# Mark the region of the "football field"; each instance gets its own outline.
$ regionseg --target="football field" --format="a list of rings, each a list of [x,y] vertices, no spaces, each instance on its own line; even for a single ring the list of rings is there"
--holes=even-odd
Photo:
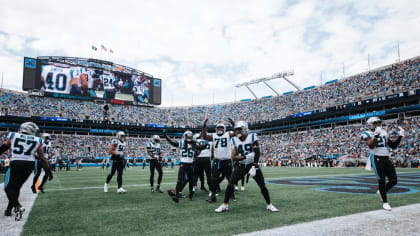
[[[124,172],[123,186],[128,192],[120,195],[116,191],[116,174],[111,182],[108,194],[103,192],[103,185],[108,171],[97,167],[86,167],[79,171],[67,171],[56,172],[54,180],[45,185],[45,194],[39,194],[31,211],[24,226],[23,235],[177,235],[228,235],[249,232],[356,213],[381,209],[381,204],[375,193],[376,185],[374,174],[358,168],[262,168],[273,203],[280,211],[276,213],[268,212],[263,198],[254,180],[250,179],[243,192],[236,193],[237,202],[231,202],[229,212],[214,214],[214,210],[222,203],[226,181],[222,183],[222,192],[215,203],[206,203],[207,193],[198,190],[192,201],[187,198],[181,199],[177,205],[165,193],[151,193],[149,185],[149,169],[140,167],[129,168]],[[389,195],[389,201],[392,207],[396,207],[420,202],[420,169],[397,169],[400,179],[394,193]],[[178,168],[164,168],[162,189],[175,188]],[[183,193],[189,195],[186,187]]]

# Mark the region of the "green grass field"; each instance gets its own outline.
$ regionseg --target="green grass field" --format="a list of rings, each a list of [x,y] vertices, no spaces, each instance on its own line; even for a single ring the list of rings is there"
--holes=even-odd
[[[251,178],[244,192],[237,192],[237,202],[231,203],[229,211],[221,214],[214,213],[214,209],[222,203],[226,181],[222,186],[222,193],[215,204],[206,203],[207,194],[199,190],[192,201],[182,198],[179,204],[175,204],[166,193],[151,193],[149,186],[149,168],[129,168],[123,175],[123,186],[128,191],[125,195],[116,193],[116,174],[113,179],[108,193],[103,192],[103,183],[108,172],[102,170],[98,167],[89,167],[81,171],[57,172],[53,181],[48,183],[44,189],[48,192],[39,195],[24,227],[23,235],[183,235],[228,235],[265,229],[366,211],[381,209],[381,204],[376,195],[349,194],[318,191],[312,190],[315,186],[300,186],[267,184],[273,204],[280,210],[276,213],[266,212],[265,203],[255,182]],[[309,176],[322,176],[360,174],[374,174],[358,168],[262,168],[266,179],[287,178]],[[388,196],[390,202],[393,207],[420,202],[420,192],[412,194],[405,194]],[[162,189],[174,188],[178,169],[164,169]],[[419,169],[398,169],[397,173],[410,172],[420,173]],[[185,195],[189,190],[184,189]]]

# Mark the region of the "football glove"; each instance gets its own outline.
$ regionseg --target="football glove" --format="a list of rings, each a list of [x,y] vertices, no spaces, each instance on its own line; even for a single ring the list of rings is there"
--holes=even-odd
[[[249,171],[250,176],[254,177],[256,174],[256,169],[254,165],[253,165]]]
[[[400,126],[398,127],[399,131],[398,134],[400,137],[404,137],[405,135],[405,130],[401,127]]]
[[[246,155],[246,159],[250,159],[254,160],[255,154],[253,151],[252,153],[250,153]]]

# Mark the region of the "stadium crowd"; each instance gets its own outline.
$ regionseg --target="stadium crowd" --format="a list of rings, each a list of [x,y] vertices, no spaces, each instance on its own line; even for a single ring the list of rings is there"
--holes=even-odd
[[[303,112],[339,105],[406,91],[419,88],[420,76],[420,56],[413,59],[398,63],[372,71],[346,78],[310,89],[270,98],[254,100],[246,102],[240,102],[202,106],[166,108],[154,108],[126,105],[109,105],[108,118],[115,121],[146,124],[157,124],[178,127],[195,127],[200,125],[205,118],[209,118],[210,122],[216,122],[220,120],[225,120],[229,117],[235,120],[246,120],[251,123],[272,120]],[[103,106],[92,102],[63,99],[57,99],[33,96],[29,97],[22,93],[0,90],[0,102],[7,110],[8,114],[14,115],[63,117],[73,119],[79,119],[103,120]]]

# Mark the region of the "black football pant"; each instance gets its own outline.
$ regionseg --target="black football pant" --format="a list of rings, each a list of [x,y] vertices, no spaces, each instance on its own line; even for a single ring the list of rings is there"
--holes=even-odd
[[[253,163],[249,164],[241,164],[237,163],[235,166],[234,170],[229,181],[225,194],[225,198],[224,203],[228,203],[231,196],[234,192],[234,184],[238,182],[241,179],[245,177],[253,165]],[[262,194],[267,204],[270,204],[270,198],[268,190],[266,187],[263,174],[260,168],[256,168],[256,175],[254,176],[253,177],[256,182],[260,188]]]
[[[386,203],[387,201],[387,197],[386,193],[393,187],[397,184],[397,177],[395,168],[388,156],[378,156],[374,155],[376,156],[371,157],[371,160],[372,166],[378,179],[379,189],[383,202]],[[386,183],[386,177],[388,177],[388,183]]]
[[[157,170],[158,174],[158,186],[160,186],[162,179],[163,176],[162,167],[161,163],[158,160],[154,159],[150,159],[150,165],[149,163],[150,173],[150,185],[153,189],[154,181],[154,175],[155,169]]]
[[[124,167],[124,160],[119,158],[120,159],[112,160],[111,161],[111,171],[109,175],[107,177],[106,182],[108,185],[111,180],[116,171],[117,171],[117,180],[118,188],[121,188],[122,186],[122,178]]]
[[[210,157],[200,157],[198,158],[197,158],[194,164],[194,186],[198,186],[197,185],[198,178],[200,178],[201,186],[201,188],[204,188],[204,172],[205,174],[207,179],[207,183],[210,189],[211,179],[211,162]]]
[[[183,188],[188,181],[189,185],[189,192],[191,196],[193,193],[193,170],[192,163],[181,163],[180,166],[178,174],[178,178],[176,186],[176,194],[179,195],[182,191]]]
[[[13,207],[20,205],[18,200],[20,192],[21,187],[26,181],[29,177],[31,173],[34,169],[34,161],[30,161],[14,160],[16,161],[11,161],[9,170],[7,171],[5,180],[4,184],[4,188],[9,202],[7,208],[8,211],[12,210]]]
[[[219,185],[219,175],[221,174],[223,175],[229,180],[231,176],[232,172],[232,161],[231,159],[225,160],[214,159],[213,162],[211,173],[211,183],[210,188],[212,193],[216,193],[217,186]]]

